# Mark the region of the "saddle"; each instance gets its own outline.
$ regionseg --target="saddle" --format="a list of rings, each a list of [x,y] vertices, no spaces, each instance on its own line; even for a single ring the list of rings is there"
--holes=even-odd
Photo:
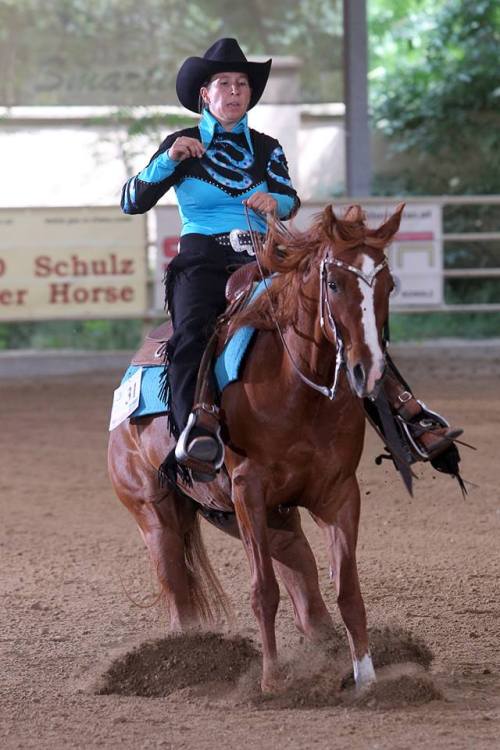
[[[131,365],[138,366],[164,366],[166,344],[173,334],[173,327],[171,321],[166,321],[148,333],[142,345],[134,355],[131,361]]]
[[[261,277],[256,260],[243,265],[231,274],[226,284],[225,293],[226,299],[231,306],[238,301],[243,304],[247,297],[252,291],[254,283],[259,281]]]
[[[256,260],[240,267],[232,273],[227,282],[225,290],[225,294],[228,305],[227,309],[222,318],[227,320],[244,305],[251,294],[255,283],[260,280],[260,275]],[[131,360],[131,365],[138,366],[159,366],[164,364],[166,344],[173,334],[173,327],[171,321],[166,321],[158,326],[148,333],[143,343]]]

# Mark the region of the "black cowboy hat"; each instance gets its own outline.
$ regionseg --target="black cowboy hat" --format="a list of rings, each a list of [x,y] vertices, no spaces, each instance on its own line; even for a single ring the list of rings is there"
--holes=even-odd
[[[261,63],[248,61],[235,38],[222,38],[215,42],[205,53],[203,57],[189,57],[182,65],[177,76],[176,85],[176,92],[181,104],[191,111],[199,112],[199,92],[201,87],[215,74],[219,72],[241,72],[247,74],[251,89],[251,96],[248,109],[252,108],[258,101],[262,95],[268,79],[272,61],[271,59]]]

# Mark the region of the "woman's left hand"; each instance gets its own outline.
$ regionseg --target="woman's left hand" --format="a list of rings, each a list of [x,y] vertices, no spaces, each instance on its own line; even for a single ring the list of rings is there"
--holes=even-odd
[[[268,192],[257,191],[251,195],[248,199],[243,200],[243,203],[252,209],[264,213],[275,213],[277,208],[277,201]]]

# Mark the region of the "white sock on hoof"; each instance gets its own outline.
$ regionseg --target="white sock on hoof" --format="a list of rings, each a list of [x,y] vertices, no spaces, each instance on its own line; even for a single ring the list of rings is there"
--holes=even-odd
[[[368,653],[363,656],[361,660],[354,659],[353,664],[354,676],[356,687],[364,687],[376,681],[376,676],[372,660],[371,655]]]

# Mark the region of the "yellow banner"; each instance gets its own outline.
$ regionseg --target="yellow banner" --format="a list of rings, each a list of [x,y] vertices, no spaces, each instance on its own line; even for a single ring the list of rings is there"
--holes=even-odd
[[[92,208],[0,209],[0,320],[8,321],[23,320],[134,317],[144,314],[146,306],[146,229],[144,216],[133,217],[122,214],[118,208]]]

